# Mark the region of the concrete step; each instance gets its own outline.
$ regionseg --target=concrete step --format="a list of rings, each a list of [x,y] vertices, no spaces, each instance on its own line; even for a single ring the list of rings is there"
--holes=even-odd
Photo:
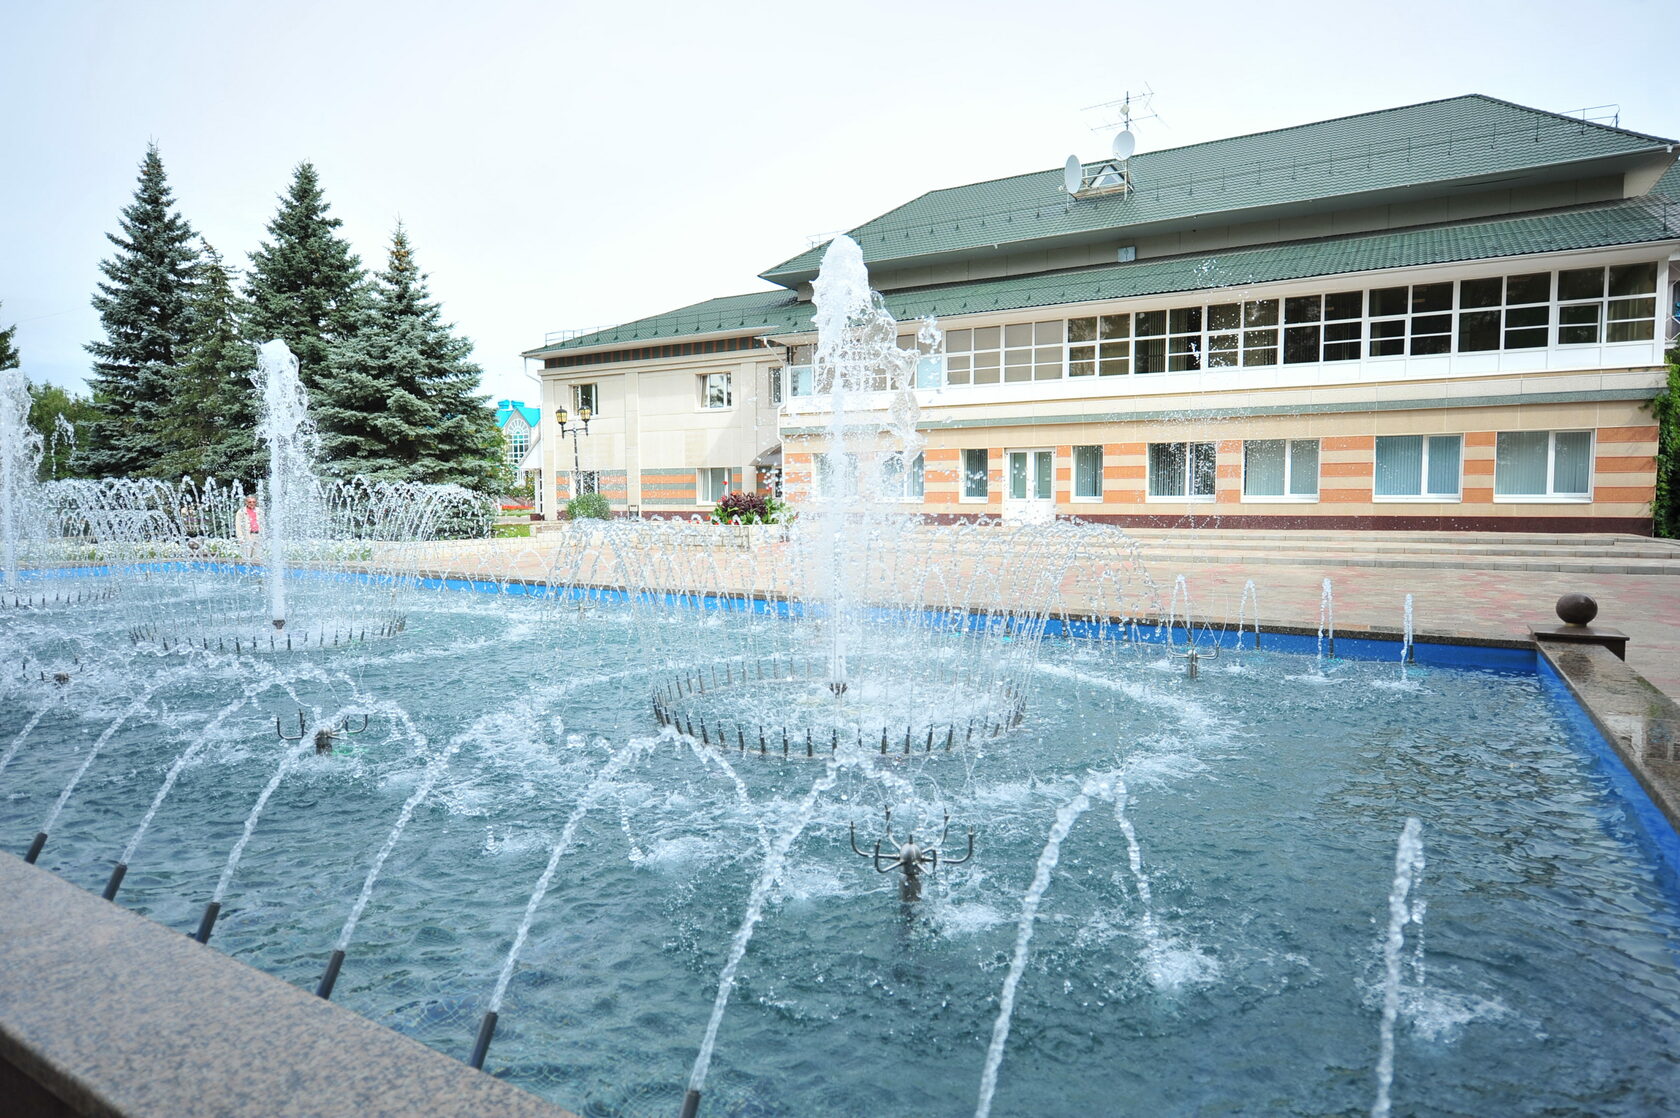
[[[1167,548],[1145,545],[1138,557],[1153,569],[1196,565],[1354,567],[1386,569],[1418,569],[1658,575],[1680,577],[1680,558],[1599,557],[1493,554],[1464,555],[1399,553],[1377,555],[1327,552],[1258,551],[1216,551],[1182,547]]]

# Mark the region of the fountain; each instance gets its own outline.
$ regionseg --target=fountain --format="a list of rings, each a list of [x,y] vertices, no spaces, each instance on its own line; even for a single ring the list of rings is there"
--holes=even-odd
[[[36,512],[39,503],[35,496],[36,474],[43,451],[42,438],[28,425],[29,399],[26,382],[20,369],[0,370],[0,589],[16,594],[26,535],[25,517]]]
[[[266,577],[270,617],[275,630],[283,629],[286,623],[288,550],[294,525],[311,518],[307,502],[311,492],[304,482],[315,475],[315,456],[318,440],[308,412],[307,395],[298,376],[298,361],[282,341],[272,340],[260,347],[254,381],[262,403],[258,438],[269,447],[266,520],[260,532],[268,569]]]
[[[1605,781],[1585,739],[1532,675],[1435,667],[1424,699],[1393,694],[1394,650],[1344,638],[1332,688],[1299,686],[1319,647],[1312,634],[1243,639],[1259,598],[1251,582],[1235,607],[1243,671],[1208,671],[1190,688],[1162,653],[1228,654],[1233,638],[1155,585],[1124,532],[1096,525],[930,524],[883,503],[904,455],[920,450],[906,363],[848,248],[821,289],[824,483],[779,543],[725,548],[715,525],[609,522],[542,541],[435,540],[465,498],[282,469],[261,493],[273,535],[254,564],[229,550],[240,485],[54,481],[35,487],[17,577],[62,560],[65,587],[105,589],[67,610],[0,610],[0,841],[21,852],[51,823],[36,862],[160,922],[581,1113],[942,1114],[1166,1114],[1240,1110],[1351,1114],[1395,1094],[1394,1068],[1429,1067],[1398,1090],[1416,1110],[1483,1113],[1491,1105],[1632,1115],[1680,1109],[1669,1065],[1680,919],[1672,873]],[[1439,958],[1428,997],[1400,982],[1407,929],[1422,913],[1402,828],[1433,833],[1429,945]],[[983,829],[983,842],[946,853],[947,820]],[[1388,934],[1374,953],[1370,907],[1387,889]],[[1337,656],[1328,584],[1323,588],[1322,655]],[[296,375],[290,361],[265,362],[266,388]],[[896,831],[858,843],[890,810]],[[1408,648],[1435,665],[1425,634]]]

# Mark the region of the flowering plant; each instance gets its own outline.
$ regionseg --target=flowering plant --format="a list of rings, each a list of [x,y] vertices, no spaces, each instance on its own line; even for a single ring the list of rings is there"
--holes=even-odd
[[[724,495],[712,512],[711,518],[714,522],[728,524],[762,524],[785,523],[792,519],[786,503],[773,496],[757,492],[731,492]]]

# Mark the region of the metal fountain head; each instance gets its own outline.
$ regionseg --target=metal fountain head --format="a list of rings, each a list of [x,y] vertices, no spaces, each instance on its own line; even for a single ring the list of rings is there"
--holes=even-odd
[[[313,745],[317,755],[331,754],[333,741],[340,737],[362,733],[368,728],[369,716],[364,713],[362,724],[358,727],[351,727],[348,718],[338,727],[318,727],[313,733]],[[277,735],[281,740],[292,741],[302,740],[308,732],[304,711],[298,710],[298,733],[290,736],[284,732],[279,716],[275,718]]]
[[[1202,658],[1218,659],[1219,651],[1217,643],[1211,644],[1206,652],[1201,651],[1193,641],[1187,648],[1185,652],[1178,654],[1186,659],[1188,679],[1196,679],[1199,675],[1199,663]]]
[[[937,843],[925,848],[917,842],[913,832],[907,832],[905,842],[899,843],[891,837],[891,808],[884,811],[886,834],[874,844],[873,852],[864,852],[856,844],[855,823],[850,825],[850,839],[853,852],[861,857],[870,858],[877,873],[886,873],[896,869],[903,874],[900,890],[901,900],[908,902],[921,899],[921,876],[924,866],[930,874],[937,870],[942,860],[946,866],[963,864],[973,858],[975,833],[973,828],[967,829],[967,851],[961,859],[951,859],[942,853],[948,835],[950,819],[947,812],[944,817],[942,835]],[[888,856],[882,854],[882,842],[891,842],[896,851]]]

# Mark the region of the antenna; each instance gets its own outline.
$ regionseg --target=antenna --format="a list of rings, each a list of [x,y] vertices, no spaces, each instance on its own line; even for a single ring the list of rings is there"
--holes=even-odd
[[[1095,171],[1087,174],[1080,168],[1076,178],[1076,157],[1070,157],[1064,179],[1067,194],[1089,193],[1105,193],[1117,190],[1128,194],[1133,189],[1128,160],[1136,153],[1137,142],[1131,126],[1135,121],[1161,118],[1152,110],[1153,91],[1146,83],[1141,92],[1128,90],[1121,99],[1085,107],[1083,112],[1100,114],[1101,122],[1091,131],[1110,132],[1119,127],[1111,142],[1112,158],[1101,161]]]
[[[1070,195],[1077,194],[1083,185],[1083,165],[1077,154],[1068,155],[1064,168],[1064,188],[1066,193]]]

